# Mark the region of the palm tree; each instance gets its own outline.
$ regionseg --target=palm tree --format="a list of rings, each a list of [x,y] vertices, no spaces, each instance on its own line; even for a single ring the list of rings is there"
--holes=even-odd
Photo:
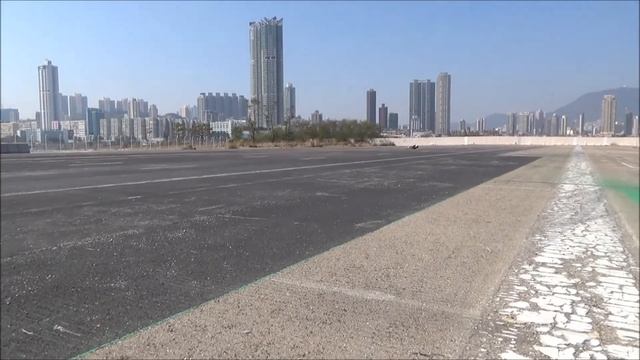
[[[174,129],[176,134],[176,139],[180,138],[183,139],[186,133],[186,128],[184,123],[180,122],[176,122],[174,125]],[[177,139],[176,141],[176,145],[178,145]]]

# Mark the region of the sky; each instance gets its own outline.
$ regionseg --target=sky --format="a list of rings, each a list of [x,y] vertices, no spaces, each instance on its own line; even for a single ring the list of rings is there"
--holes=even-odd
[[[21,118],[33,118],[39,107],[37,69],[47,58],[59,67],[60,91],[64,94],[81,93],[88,96],[89,106],[96,107],[100,98],[138,97],[157,105],[160,113],[176,112],[180,106],[195,103],[200,92],[234,92],[249,97],[249,21],[275,16],[284,18],[284,82],[292,82],[296,88],[297,113],[305,118],[318,109],[327,118],[366,118],[366,90],[376,89],[378,106],[384,102],[391,112],[399,113],[400,123],[408,123],[409,82],[414,79],[435,79],[441,71],[452,75],[451,106],[452,123],[463,118],[469,120],[496,112],[543,110],[552,111],[585,93],[624,86],[637,87],[639,82],[639,1],[608,2],[416,2],[168,2],[105,1],[101,2],[13,2],[1,1],[1,105],[5,108],[19,108]]]

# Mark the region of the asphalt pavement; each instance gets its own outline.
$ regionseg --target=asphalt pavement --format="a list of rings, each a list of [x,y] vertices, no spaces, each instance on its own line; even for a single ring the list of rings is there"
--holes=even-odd
[[[1,156],[1,238],[2,358],[54,358],[74,356],[204,302],[377,229],[535,160],[536,156],[503,156],[514,147],[478,147],[410,149],[387,147],[344,149],[284,149],[164,153],[33,155]]]

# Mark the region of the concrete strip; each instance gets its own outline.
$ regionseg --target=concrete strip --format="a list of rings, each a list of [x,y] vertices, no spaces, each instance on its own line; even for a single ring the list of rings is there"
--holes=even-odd
[[[520,250],[539,212],[548,202],[568,155],[567,149],[558,148],[552,153],[547,150],[542,154],[536,149],[528,150],[528,155],[541,154],[542,158],[528,165],[305,261],[292,266],[267,278],[274,281],[259,281],[86,355],[92,358],[182,358],[188,357],[233,358],[265,357],[288,358],[418,358],[459,357],[477,319],[493,296],[511,263]],[[528,191],[520,189],[521,184],[528,181]]]
[[[572,137],[548,136],[541,137],[531,136],[473,136],[467,137],[455,136],[453,137],[435,137],[413,138],[392,138],[376,139],[376,141],[389,141],[393,143],[397,146],[409,146],[413,145],[424,146],[451,146],[474,145],[512,145],[535,146],[614,146],[634,147],[638,149],[640,137]]]
[[[638,359],[639,313],[637,269],[622,245],[622,233],[607,208],[602,189],[589,185],[595,182],[591,167],[582,150],[578,146],[555,193],[554,199],[546,208],[539,222],[539,228],[532,236],[533,251],[525,252],[497,295],[495,311],[491,311],[476,333],[464,356],[484,359],[520,357],[539,358],[544,354],[554,359],[600,359],[613,358]],[[505,337],[510,338],[509,342],[502,341]]]

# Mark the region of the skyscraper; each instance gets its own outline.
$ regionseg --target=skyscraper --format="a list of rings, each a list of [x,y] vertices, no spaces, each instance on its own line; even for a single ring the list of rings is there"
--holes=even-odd
[[[136,118],[140,116],[139,111],[140,109],[137,98],[131,98],[128,104],[129,104],[128,115],[130,119]]]
[[[59,87],[58,70],[57,66],[52,65],[51,61],[47,60],[47,63],[38,67],[39,91],[39,98],[41,118],[40,128],[44,130],[50,130],[52,121],[59,121],[64,119],[60,119],[59,98]]]
[[[601,133],[605,136],[612,136],[615,131],[616,107],[616,99],[614,95],[604,95],[602,102],[602,129]]]
[[[398,113],[392,113],[389,113],[389,129],[392,129],[397,130],[398,128]]]
[[[156,105],[155,104],[151,104],[149,107],[149,111],[148,115],[153,119],[157,119],[158,115],[158,110]]]
[[[517,116],[517,124],[516,129],[517,127],[516,134],[519,135],[529,135],[530,133],[530,128],[531,118],[532,114],[528,112],[520,112]]]
[[[239,105],[240,119],[247,119],[248,113],[248,100],[242,95],[240,95],[238,99]]]
[[[223,98],[223,109],[222,111],[223,115],[223,119],[221,120],[225,120],[232,117],[232,99],[229,95],[229,94],[225,92]]]
[[[99,100],[99,108],[107,117],[107,114],[113,114],[116,112],[116,108],[115,101],[107,97],[103,97],[105,98]]]
[[[625,114],[624,131],[624,135],[629,137],[632,133],[633,129],[633,113],[631,112],[626,112]]]
[[[506,131],[507,135],[511,136],[515,136],[517,133],[517,114],[515,113],[507,113],[507,118]]]
[[[203,122],[205,122],[205,111],[207,108],[207,102],[206,104],[207,97],[205,93],[200,93],[200,94],[197,99],[197,110],[198,114],[197,115],[198,121]]]
[[[368,122],[375,125],[376,123],[376,92],[374,89],[370,89],[367,91],[366,114],[366,118],[367,122]]]
[[[568,124],[567,117],[566,115],[562,115],[560,122],[559,133],[560,136],[566,136],[567,134]]]
[[[85,127],[87,136],[89,139],[92,135],[94,139],[97,139],[100,134],[100,120],[104,118],[104,114],[100,109],[92,108],[87,108],[87,124]]]
[[[74,96],[69,96],[69,116],[71,120],[87,120],[87,114],[88,104],[87,97],[75,92]]]
[[[450,111],[451,89],[451,75],[445,72],[439,74],[437,80],[437,100],[435,132],[438,135],[448,135],[450,131]]]
[[[639,120],[639,116],[637,115],[635,115],[633,122],[632,132],[632,136],[639,136],[640,127]]]
[[[14,109],[9,108],[5,109],[1,109],[0,114],[0,122],[4,123],[11,122],[18,122],[20,117],[19,118],[19,113],[18,109]]]
[[[541,135],[545,133],[545,119],[544,112],[540,109],[539,109],[536,114],[536,135]]]
[[[322,122],[323,118],[322,113],[320,113],[317,109],[311,116],[311,122],[315,124],[318,124]]]
[[[584,113],[580,113],[579,115],[578,124],[578,135],[581,136],[584,134]]]
[[[60,112],[60,120],[67,120],[69,117],[69,97],[60,93],[58,93],[58,100]]]
[[[461,134],[466,135],[466,122],[463,118],[459,123],[459,130]]]
[[[410,91],[409,118],[415,120],[412,129],[418,131],[435,131],[435,84],[429,80],[413,80],[410,84]]]
[[[129,108],[129,100],[130,99],[126,98],[116,102],[116,110],[119,115],[121,115],[128,114]]]
[[[552,136],[557,136],[559,127],[558,117],[556,113],[553,113],[550,119],[550,126],[549,135]]]
[[[258,128],[270,128],[283,122],[284,116],[283,34],[282,30],[283,21],[274,17],[270,19],[266,18],[260,21],[249,23],[250,29],[251,80],[251,101],[256,105],[252,107],[252,117]]]
[[[239,99],[237,94],[236,93],[232,93],[231,98],[231,117],[235,119],[239,119]]]
[[[485,129],[485,118],[483,117],[476,119],[476,129],[479,134],[480,134],[484,133]]]
[[[379,121],[379,127],[382,131],[383,130],[387,129],[388,125],[388,109],[387,107],[384,103],[380,105],[378,117]]]
[[[295,88],[292,83],[288,83],[285,89],[284,99],[285,113],[285,120],[293,118],[296,116],[296,105]]]
[[[179,111],[179,115],[184,118],[191,119],[189,105],[185,105],[181,107]],[[203,95],[203,93],[202,92],[199,98],[198,97],[198,102],[200,102],[200,97],[204,96]],[[203,98],[202,102],[203,100],[204,102],[204,97]],[[201,121],[200,118],[199,121]]]

